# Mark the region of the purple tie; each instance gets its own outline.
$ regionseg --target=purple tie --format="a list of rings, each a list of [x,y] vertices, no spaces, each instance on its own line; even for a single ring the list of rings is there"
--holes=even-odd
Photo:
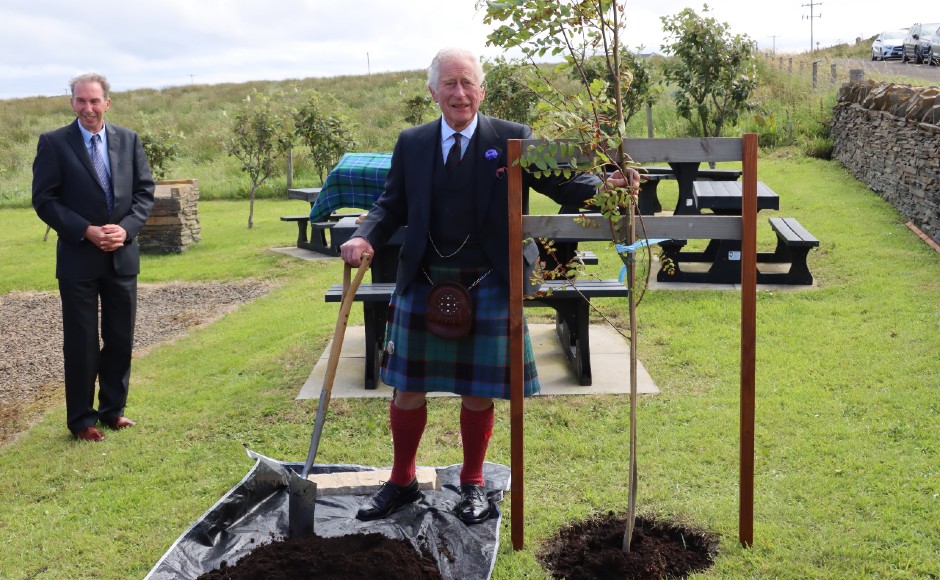
[[[459,164],[461,157],[461,133],[454,133],[454,143],[449,152],[445,162],[445,166],[448,171],[453,170]]]
[[[99,134],[94,134],[91,139],[91,159],[94,166],[100,182],[105,192],[106,203],[110,214],[113,211],[114,199],[111,179],[107,172],[102,155],[99,152],[98,145],[101,140]]]

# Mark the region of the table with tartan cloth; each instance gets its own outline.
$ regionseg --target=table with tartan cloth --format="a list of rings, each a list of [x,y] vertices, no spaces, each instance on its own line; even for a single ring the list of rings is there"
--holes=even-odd
[[[310,222],[314,223],[322,220],[337,210],[345,208],[371,208],[374,202],[384,191],[385,179],[390,167],[392,154],[388,153],[346,153],[328,175],[310,211]]]

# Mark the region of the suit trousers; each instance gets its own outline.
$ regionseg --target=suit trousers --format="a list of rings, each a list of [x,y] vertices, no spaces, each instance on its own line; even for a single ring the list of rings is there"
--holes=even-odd
[[[90,279],[58,279],[63,318],[63,347],[68,428],[74,433],[94,424],[99,420],[110,420],[122,415],[127,401],[136,316],[137,296],[137,277],[112,274]],[[99,387],[97,411],[94,406],[96,378]],[[99,297],[100,301],[101,339],[99,344]]]

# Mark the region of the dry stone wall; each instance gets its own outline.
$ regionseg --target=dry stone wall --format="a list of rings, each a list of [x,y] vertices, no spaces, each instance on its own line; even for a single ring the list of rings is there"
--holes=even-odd
[[[867,81],[844,84],[840,90],[832,121],[833,156],[857,178],[867,184],[933,240],[940,243],[940,87],[920,87]]]
[[[199,193],[197,180],[158,181],[155,188],[154,207],[148,220],[138,236],[140,246],[143,251],[158,253],[181,253],[191,245],[201,239],[201,227],[198,216],[198,205]]]

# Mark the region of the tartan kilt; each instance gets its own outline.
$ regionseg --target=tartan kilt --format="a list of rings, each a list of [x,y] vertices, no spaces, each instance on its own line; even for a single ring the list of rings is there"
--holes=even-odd
[[[464,395],[510,400],[508,287],[494,272],[486,276],[470,291],[473,307],[473,325],[468,336],[455,340],[439,338],[427,330],[425,323],[426,303],[431,284],[420,270],[412,282],[401,295],[397,287],[390,300],[385,346],[380,369],[380,377],[384,383],[402,392],[447,392]],[[426,271],[434,282],[459,281],[469,288],[487,269],[432,267]],[[530,396],[540,390],[532,346],[527,327],[523,319],[524,337],[524,396]]]

